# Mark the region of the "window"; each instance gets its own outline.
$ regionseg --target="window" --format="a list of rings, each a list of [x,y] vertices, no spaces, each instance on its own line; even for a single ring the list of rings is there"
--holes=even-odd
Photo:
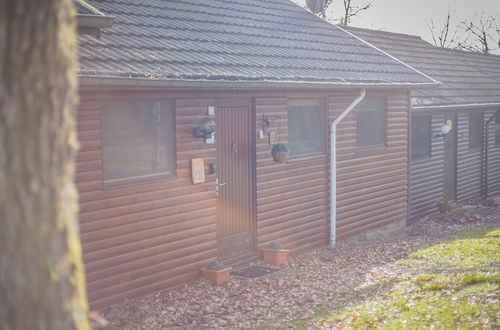
[[[498,110],[496,111],[495,124],[495,143],[496,145],[500,145],[500,110]]]
[[[431,115],[417,115],[412,117],[411,132],[411,159],[415,161],[420,160],[427,159],[431,158],[431,140],[432,136],[431,127]]]
[[[321,154],[326,154],[326,129],[327,121],[325,108],[322,100],[316,99],[294,99],[288,101],[288,144],[290,157],[300,157]]]
[[[481,149],[483,140],[484,120],[483,113],[479,113],[469,113],[469,137],[468,141],[469,145],[469,150],[476,150]]]
[[[134,101],[112,102],[103,103],[102,116],[103,158],[103,177],[105,182],[112,183],[135,180],[152,177],[173,175],[175,162],[174,151],[174,128],[173,101],[161,102]]]
[[[357,107],[357,113],[356,117],[357,121],[357,143],[358,147],[385,145],[385,116],[386,102],[384,98],[378,97],[371,97],[369,98],[365,98]]]

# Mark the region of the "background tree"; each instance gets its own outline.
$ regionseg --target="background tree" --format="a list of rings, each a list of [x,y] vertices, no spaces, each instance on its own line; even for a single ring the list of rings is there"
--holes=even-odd
[[[355,6],[351,0],[343,0],[344,14],[343,16],[337,19],[330,17],[328,9],[334,4],[334,0],[324,0],[324,6],[322,11],[318,15],[324,19],[330,20],[340,24],[341,25],[346,26],[350,23],[352,18],[358,16],[361,12],[370,8],[371,6],[371,2],[363,6]]]
[[[473,19],[470,20],[466,19],[461,22],[460,27],[464,33],[464,38],[457,43],[457,48],[478,52],[486,53],[487,54],[500,48],[500,24],[495,17],[491,16],[487,17],[486,18],[483,13],[479,15],[475,13]]]
[[[451,48],[455,47],[457,42],[458,32],[456,27],[451,25],[452,14],[448,8],[447,15],[443,25],[440,29],[432,18],[427,22],[427,26],[431,34],[432,39],[435,46],[445,48]]]
[[[74,11],[71,0],[1,0],[0,5],[0,231],[0,321],[2,329],[88,329],[87,308],[81,252],[76,219],[77,195],[73,182],[74,156],[77,143],[75,130],[74,109],[76,101],[76,44]]]
[[[352,18],[358,16],[360,12],[361,12],[370,8],[371,7],[371,3],[369,3],[363,6],[356,6],[351,3],[351,0],[343,0],[344,10],[344,16],[339,19],[339,21],[340,25],[347,26],[350,22]]]

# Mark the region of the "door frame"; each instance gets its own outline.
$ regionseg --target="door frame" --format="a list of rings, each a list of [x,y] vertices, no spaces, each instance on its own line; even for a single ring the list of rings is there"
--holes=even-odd
[[[250,122],[246,124],[250,126],[250,142],[249,155],[251,164],[250,169],[250,175],[252,176],[251,185],[251,189],[252,203],[251,208],[253,212],[253,218],[251,223],[252,247],[251,251],[244,255],[227,258],[223,261],[228,265],[233,265],[244,262],[254,260],[258,257],[257,250],[257,190],[256,169],[257,165],[256,148],[256,114],[255,97],[223,97],[215,99],[215,112],[217,112],[218,108],[225,106],[248,106],[250,112],[248,117]],[[219,228],[219,213],[218,204],[216,201],[216,219],[217,257],[220,258],[221,254],[219,241],[220,243],[221,236]],[[216,152],[216,157],[217,171],[216,178],[219,179],[219,171],[220,169],[218,155],[218,149]],[[217,149],[217,127],[218,123],[216,123],[215,137],[216,141],[215,148]]]

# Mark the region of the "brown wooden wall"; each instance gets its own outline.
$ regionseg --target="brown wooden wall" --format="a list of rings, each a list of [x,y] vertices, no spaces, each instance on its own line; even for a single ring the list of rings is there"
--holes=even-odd
[[[78,112],[78,131],[81,148],[77,156],[76,182],[80,193],[80,227],[89,298],[92,308],[102,308],[126,298],[139,296],[175,286],[197,278],[201,267],[217,256],[215,176],[208,174],[208,164],[216,161],[215,145],[206,145],[201,138],[193,138],[193,129],[207,113],[207,106],[215,104],[216,97],[254,96],[256,106],[256,137],[262,125],[262,114],[279,117],[269,129],[276,131],[282,141],[287,142],[287,97],[323,97],[329,109],[330,121],[357,96],[356,92],[343,91],[327,92],[233,92],[145,91],[141,92],[83,91]],[[407,190],[408,96],[406,91],[389,91],[371,95],[387,95],[387,146],[361,150],[356,147],[355,112],[346,117],[339,127],[338,150],[338,239],[342,239],[391,222],[405,220],[407,207]],[[272,161],[268,139],[257,139],[256,152],[256,175],[257,242],[260,247],[274,240],[280,240],[295,253],[327,244],[328,235],[328,155],[323,155],[279,164]],[[105,99],[166,98],[175,97],[176,125],[176,177],[113,187],[102,186],[100,102]],[[201,157],[206,161],[207,183],[192,185],[190,175],[190,159]]]
[[[439,132],[440,127],[445,122],[443,112],[436,110],[429,110],[421,113],[432,114],[432,136],[431,158],[421,161],[411,162],[410,169],[410,197],[409,218],[413,219],[438,212],[437,203],[443,196],[443,173],[444,169],[443,146],[443,139],[434,135]],[[482,160],[484,149],[470,151],[468,145],[469,131],[469,113],[479,111],[484,113],[484,122],[493,115],[495,110],[473,109],[475,110],[448,111],[457,115],[457,201],[462,202],[482,195],[482,183],[484,178],[483,169],[484,164]],[[500,193],[500,146],[495,144],[494,122],[489,128],[488,174],[488,191],[489,195]]]
[[[482,183],[482,149],[469,151],[469,112],[462,112],[457,114],[457,201],[464,201],[481,195]]]
[[[367,92],[367,96],[387,96],[387,112],[386,123],[387,127],[386,146],[380,147],[357,148],[356,135],[356,111],[351,112],[338,126],[337,150],[338,154],[337,173],[338,196],[337,221],[337,239],[341,240],[377,227],[399,221],[404,221],[407,217],[408,187],[408,136],[409,102],[408,95],[403,91],[379,94]],[[354,95],[347,94],[340,97],[333,97],[329,98],[330,114],[330,123],[344,109],[352,102]]]
[[[487,175],[488,181],[488,190],[487,192],[489,196],[500,194],[500,144],[495,144],[495,122],[494,120],[489,126],[489,138],[488,145],[489,143],[488,158],[488,177]],[[489,119],[495,112],[497,110],[490,110],[485,113],[485,121]],[[500,115],[500,109],[498,109],[497,117]]]
[[[444,122],[443,114],[431,115],[431,130],[432,134],[431,143],[431,158],[417,161],[411,162],[410,173],[410,195],[409,218],[412,219],[435,213],[437,210],[437,202],[443,198],[443,194],[444,148],[443,138],[435,136]]]

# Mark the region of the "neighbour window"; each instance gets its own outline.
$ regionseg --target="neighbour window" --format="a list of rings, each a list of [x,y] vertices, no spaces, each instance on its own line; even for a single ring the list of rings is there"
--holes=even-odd
[[[500,110],[498,110],[496,111],[495,126],[495,144],[500,145]]]
[[[412,117],[411,132],[411,159],[414,161],[420,160],[427,159],[431,158],[431,139],[432,135],[431,128],[431,115],[417,115]]]
[[[103,159],[103,177],[105,182],[112,183],[162,176],[170,176],[174,174],[175,159],[174,154],[174,119],[173,100],[160,102],[136,101],[108,102],[103,104],[102,113]]]
[[[483,113],[469,113],[469,138],[468,140],[469,144],[469,150],[474,150],[481,149],[483,140],[484,120]]]
[[[288,144],[290,157],[299,157],[322,154],[326,154],[326,129],[327,121],[325,107],[323,101],[318,99],[293,99],[288,101]]]
[[[357,121],[357,143],[358,147],[384,145],[385,141],[385,115],[386,103],[385,98],[379,97],[369,97],[360,102],[357,108],[357,113],[356,117]]]

